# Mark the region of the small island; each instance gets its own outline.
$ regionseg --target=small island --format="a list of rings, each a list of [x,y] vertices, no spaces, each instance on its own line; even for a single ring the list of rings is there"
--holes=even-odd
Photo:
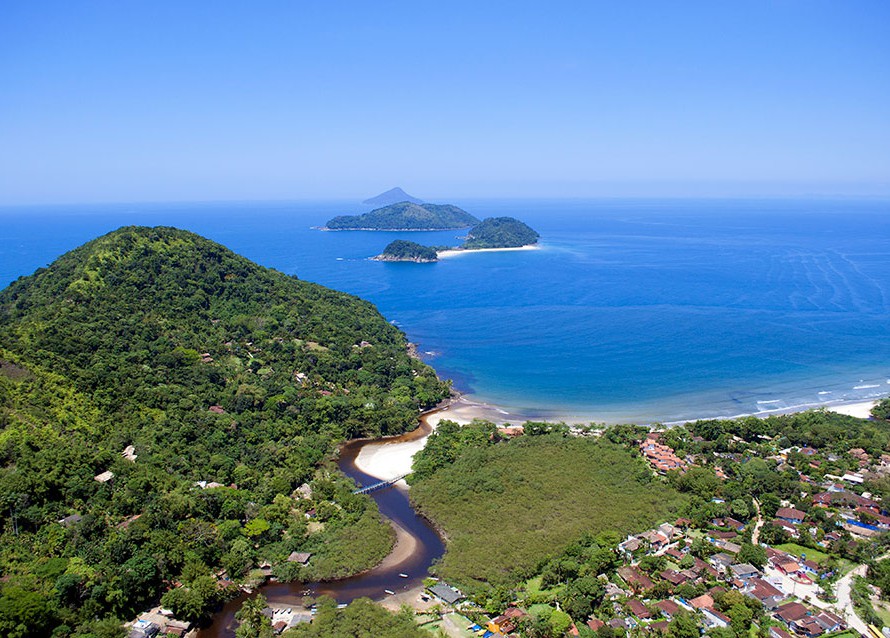
[[[371,198],[364,200],[362,204],[378,208],[402,202],[408,202],[418,204],[424,203],[423,200],[419,199],[408,194],[401,187],[395,187],[389,190]]]
[[[404,240],[395,240],[384,248],[383,253],[373,258],[378,261],[399,262],[432,263],[438,260],[436,249],[413,242]]]
[[[537,243],[540,235],[526,224],[512,217],[494,217],[487,218],[469,231],[467,238],[462,247],[467,250],[480,249],[507,248],[515,248],[533,245]]]
[[[456,206],[446,204],[442,205],[424,203],[420,204],[405,201],[376,209],[362,215],[338,216],[328,221],[322,230],[363,230],[367,231],[394,230],[412,231],[451,230],[469,227],[480,222],[477,218]]]

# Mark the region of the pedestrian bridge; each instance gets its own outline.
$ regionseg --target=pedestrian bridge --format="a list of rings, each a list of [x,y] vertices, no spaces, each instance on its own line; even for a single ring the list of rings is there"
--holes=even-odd
[[[353,494],[366,494],[389,486],[405,478],[409,474],[404,474],[399,476],[354,490]]]

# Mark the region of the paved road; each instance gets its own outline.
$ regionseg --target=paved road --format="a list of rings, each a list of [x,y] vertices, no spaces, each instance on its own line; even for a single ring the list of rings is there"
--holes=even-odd
[[[848,626],[854,629],[863,635],[869,635],[866,624],[857,615],[851,599],[851,593],[852,581],[855,576],[864,576],[867,570],[867,566],[863,564],[856,567],[837,581],[835,590],[837,599],[836,606],[839,611],[847,621]]]

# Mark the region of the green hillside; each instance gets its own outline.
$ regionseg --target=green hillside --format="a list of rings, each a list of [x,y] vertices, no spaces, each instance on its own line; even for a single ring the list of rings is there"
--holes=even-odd
[[[401,202],[370,211],[362,215],[350,216],[337,216],[327,222],[326,228],[332,230],[443,230],[463,228],[477,224],[479,220],[465,211],[453,205],[419,204],[408,202]]]
[[[266,560],[282,578],[342,576],[372,566],[388,552],[392,535],[370,499],[351,495],[350,482],[325,468],[337,440],[396,433],[415,426],[419,410],[437,403],[449,390],[426,365],[408,356],[404,337],[367,302],[259,266],[210,241],[178,229],[128,227],[90,242],[0,292],[0,573],[7,577],[0,588],[0,635],[49,635],[53,626],[86,631],[102,616],[126,617],[157,597],[176,579],[186,585],[169,603],[197,618],[219,596],[207,580],[221,568],[235,581]],[[293,550],[315,554],[306,568],[284,560]],[[308,500],[293,491],[305,482],[314,489]]]
[[[511,586],[535,573],[535,567],[586,533],[594,535],[610,530],[622,535],[639,531],[675,515],[688,499],[663,483],[653,482],[645,463],[620,447],[605,440],[547,434],[498,442],[492,424],[478,422],[462,427],[443,421],[425,449],[414,458],[414,471],[422,478],[412,481],[411,498],[417,508],[443,529],[448,539],[447,551],[438,568],[441,575],[473,591],[483,583]]]

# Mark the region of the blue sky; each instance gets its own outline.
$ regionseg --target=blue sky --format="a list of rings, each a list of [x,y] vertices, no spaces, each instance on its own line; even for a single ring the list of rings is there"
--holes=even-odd
[[[422,197],[523,197],[775,195],[819,194],[890,195],[890,3],[885,1],[665,2],[212,2],[5,2],[0,23],[0,204],[123,201],[347,198],[369,196],[397,184]]]

